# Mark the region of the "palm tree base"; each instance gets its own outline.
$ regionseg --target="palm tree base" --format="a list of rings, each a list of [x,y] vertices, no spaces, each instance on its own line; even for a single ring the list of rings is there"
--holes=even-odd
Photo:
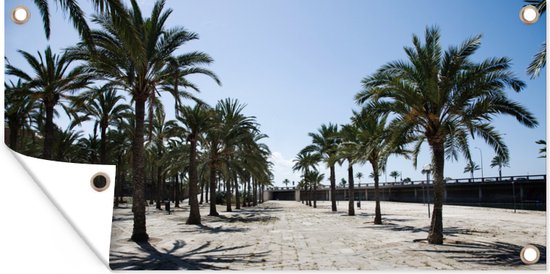
[[[221,215],[217,212],[212,212],[214,213],[211,213],[207,216],[216,216],[216,217]]]
[[[374,224],[381,225],[382,223],[381,218],[375,218],[374,223]]]
[[[133,234],[131,238],[132,241],[137,242],[147,242],[149,238],[148,234],[146,233],[141,233],[139,234]]]
[[[430,234],[427,239],[428,243],[431,244],[439,244],[437,245],[443,244],[443,236],[441,235],[434,234]]]
[[[200,218],[191,218],[191,217],[187,219],[186,224],[189,225],[201,225],[201,221]]]

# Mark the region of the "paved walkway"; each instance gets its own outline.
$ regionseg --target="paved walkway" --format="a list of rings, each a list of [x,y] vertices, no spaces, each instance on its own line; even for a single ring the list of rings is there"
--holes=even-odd
[[[419,204],[382,202],[383,225],[373,225],[374,202],[363,202],[362,209],[357,209],[356,216],[346,216],[347,202],[339,201],[339,212],[331,213],[329,202],[320,202],[316,210],[294,201],[269,201],[259,206],[230,213],[223,212],[224,207],[217,207],[222,217],[208,217],[208,205],[202,205],[203,226],[185,225],[188,209],[183,207],[170,216],[149,206],[147,217],[147,227],[151,240],[146,244],[137,244],[128,240],[132,229],[132,218],[130,207],[115,210],[111,248],[111,268],[116,269],[211,269],[262,270],[330,270],[447,269],[471,270],[484,269],[546,269],[546,212],[506,210],[502,209],[450,206],[444,206],[445,244],[436,246],[413,240],[426,238],[429,224],[426,205]],[[519,258],[520,248],[529,243],[537,245],[543,254],[540,263],[526,267]]]

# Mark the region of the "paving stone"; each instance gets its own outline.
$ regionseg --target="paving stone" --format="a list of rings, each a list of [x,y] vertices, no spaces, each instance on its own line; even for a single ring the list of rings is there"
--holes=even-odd
[[[130,204],[114,210],[111,247],[111,266],[116,269],[220,269],[249,270],[427,270],[444,269],[467,270],[500,270],[504,269],[525,270],[529,269],[542,270],[546,269],[545,259],[534,265],[523,265],[519,259],[520,249],[527,244],[535,244],[545,249],[546,237],[546,212],[502,209],[445,205],[443,209],[445,237],[444,245],[433,245],[413,240],[426,239],[430,222],[423,204],[381,202],[384,225],[373,225],[374,202],[362,202],[362,209],[356,209],[356,216],[346,216],[347,203],[339,202],[340,211],[332,214],[329,202],[318,202],[318,208],[314,209],[295,201],[269,201],[256,207],[247,207],[227,214],[223,205],[218,207],[221,217],[208,217],[209,204],[201,205],[202,226],[185,225],[188,207],[176,208],[171,216],[150,206],[147,211],[147,231],[151,239],[148,243],[137,244],[129,240],[133,223]]]

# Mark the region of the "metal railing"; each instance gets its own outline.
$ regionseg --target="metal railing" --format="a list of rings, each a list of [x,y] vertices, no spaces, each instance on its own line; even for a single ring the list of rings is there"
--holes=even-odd
[[[452,179],[448,178],[445,180],[447,184],[475,184],[496,183],[503,182],[512,183],[521,182],[542,181],[546,181],[546,175],[523,175],[519,176],[513,176],[491,177],[466,178]],[[419,180],[417,181],[379,182],[379,186],[401,186],[422,185],[426,185],[426,180]],[[287,190],[300,190],[296,187],[276,187],[278,186],[266,188],[269,190],[276,190],[280,191]],[[371,182],[367,183],[356,184],[355,188],[373,187],[375,182]],[[331,186],[323,185],[319,185],[317,190],[329,189]],[[337,189],[346,189],[348,187],[336,186]],[[429,180],[429,184],[433,184],[433,180]]]

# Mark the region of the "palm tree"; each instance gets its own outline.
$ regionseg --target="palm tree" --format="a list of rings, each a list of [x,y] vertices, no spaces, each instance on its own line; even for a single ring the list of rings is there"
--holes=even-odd
[[[29,129],[32,117],[34,111],[39,107],[34,99],[29,95],[31,95],[23,84],[20,78],[16,83],[10,82],[5,82],[5,105],[4,109],[5,113],[5,117],[9,130],[9,147],[15,151],[19,151],[19,147],[20,132],[24,129]]]
[[[357,149],[359,148],[358,139],[358,135],[359,131],[354,124],[346,124],[348,125],[343,125],[340,131],[341,143],[339,147],[339,154],[341,158],[348,161],[348,174],[349,188],[348,215],[353,217],[355,214],[354,198],[355,194],[354,187],[354,177],[353,166],[357,159]]]
[[[359,184],[361,184],[361,180],[364,176],[362,172],[358,172],[356,173],[356,177],[359,181]]]
[[[56,129],[55,134],[56,136],[55,141],[53,148],[54,153],[53,158],[55,161],[73,162],[79,161],[79,148],[76,144],[82,135],[82,131],[74,131],[72,126],[70,126],[63,131]]]
[[[289,186],[287,185],[291,182],[287,179],[285,179],[284,178],[283,183],[287,188]]]
[[[499,180],[502,180],[502,167],[509,167],[509,160],[507,159],[505,159],[497,155],[492,159],[490,166],[491,168],[496,167],[498,166],[499,170]]]
[[[394,178],[394,182],[398,181],[397,180],[397,176],[398,177],[400,176],[400,172],[396,171],[391,171],[389,175]]]
[[[330,178],[331,204],[333,212],[337,211],[336,200],[336,189],[335,166],[338,160],[337,155],[339,141],[338,132],[338,126],[330,123],[327,125],[324,124],[319,128],[317,133],[311,133],[307,134],[312,138],[312,144],[308,146],[304,149],[304,152],[311,152],[319,155],[320,158],[326,163],[330,170]]]
[[[307,180],[313,184],[313,208],[317,208],[317,203],[316,205],[317,199],[317,194],[316,196],[318,186],[324,179],[324,174],[319,173],[317,170],[312,170],[314,171],[310,171],[306,174]]]
[[[53,54],[49,46],[43,54],[38,52],[38,58],[25,51],[20,50],[18,51],[24,58],[30,66],[34,74],[29,74],[15,67],[8,63],[6,66],[6,73],[17,77],[26,82],[26,89],[30,92],[30,96],[42,104],[45,112],[44,139],[44,144],[42,154],[43,159],[52,159],[52,146],[55,141],[54,138],[55,125],[53,119],[56,106],[60,105],[67,110],[66,102],[71,98],[69,94],[85,87],[89,84],[90,79],[89,75],[85,74],[81,67],[73,68],[69,68],[73,60],[65,53],[59,55]]]
[[[149,18],[143,18],[142,13],[136,0],[131,0],[131,9],[124,8],[123,15],[131,19],[123,23],[117,14],[101,14],[93,17],[93,22],[100,26],[100,30],[93,30],[92,34],[95,50],[91,51],[85,41],[68,51],[77,58],[83,60],[87,69],[101,80],[108,81],[112,87],[117,87],[130,93],[135,105],[135,126],[132,152],[134,159],[132,168],[134,191],[134,225],[132,235],[133,241],[143,241],[149,239],[146,232],[144,186],[144,132],[145,104],[148,100],[152,104],[151,95],[159,91],[158,86],[170,80],[166,72],[166,67],[170,60],[178,57],[173,55],[185,43],[192,40],[198,39],[198,35],[179,27],[166,28],[166,22],[172,12],[171,8],[164,10],[165,2],[161,0],[156,2]],[[196,73],[203,74],[203,68]],[[188,67],[194,67],[193,63]]]
[[[303,173],[302,175],[304,184],[303,185],[304,189],[308,192],[308,205],[312,205],[309,203],[310,197],[309,192],[311,192],[311,185],[313,182],[309,180],[313,177],[307,175],[312,171],[317,171],[317,166],[321,159],[320,154],[316,153],[312,153],[304,149],[298,153],[296,157],[293,161],[294,163],[293,167],[293,171],[302,171]]]
[[[186,224],[194,224],[201,225],[201,220],[197,196],[198,179],[197,168],[198,164],[197,149],[197,145],[199,141],[200,135],[208,129],[211,115],[206,106],[199,104],[192,108],[187,106],[180,107],[180,116],[176,117],[180,121],[187,127],[189,133],[187,139],[190,145],[189,150],[189,190],[190,212]]]
[[[539,76],[541,70],[545,67],[546,63],[546,42],[543,42],[538,52],[534,55],[532,60],[528,67],[527,72],[531,79],[533,79]],[[546,10],[546,0],[525,0],[526,3],[533,5],[539,10],[540,15],[544,14]]]
[[[474,177],[474,172],[481,169],[480,168],[479,165],[472,161],[468,161],[470,162],[465,166],[464,171],[464,173],[470,173],[471,175],[471,179],[475,178]]]
[[[541,139],[541,140],[536,141],[536,144],[542,145],[543,147],[539,149],[539,154],[540,154],[539,158],[546,158],[546,141]]]
[[[86,20],[86,16],[80,7],[77,0],[55,0],[56,4],[68,15],[70,20],[79,33],[85,40],[91,44],[93,40],[89,26]],[[98,12],[106,12],[108,11],[116,15],[120,21],[128,22],[128,18],[123,17],[125,15],[122,1],[118,0],[92,0],[90,1]],[[50,12],[49,5],[47,0],[34,0],[36,6],[37,6],[42,17],[44,30],[47,38],[49,39],[51,31],[50,28]]]
[[[95,87],[79,95],[73,102],[71,108],[82,112],[83,116],[77,117],[74,121],[78,123],[92,119],[95,120],[95,127],[99,126],[100,130],[100,148],[99,152],[100,156],[100,164],[107,164],[107,154],[106,147],[108,142],[107,137],[107,131],[109,126],[114,126],[118,124],[120,120],[130,113],[131,107],[120,102],[126,99],[122,96],[117,94],[117,90],[105,86],[100,88]]]
[[[228,98],[218,102],[212,114],[213,116],[211,125],[207,132],[207,142],[210,149],[210,177],[211,197],[215,197],[215,193],[216,179],[216,173],[220,172],[225,179],[226,185],[226,208],[228,212],[232,211],[231,204],[231,199],[230,184],[234,176],[231,175],[230,169],[239,163],[238,158],[234,157],[239,147],[245,144],[250,145],[254,138],[253,134],[257,131],[257,125],[254,117],[244,116],[243,111],[246,105],[241,103],[237,100]],[[210,204],[210,215],[214,216],[218,215],[215,208],[215,204]]]
[[[403,155],[407,157],[406,152],[402,148],[395,140],[391,138],[389,130],[387,125],[388,115],[377,112],[365,108],[358,112],[354,112],[352,119],[353,123],[358,130],[357,141],[358,146],[356,158],[362,162],[369,162],[373,170],[370,177],[374,179],[375,215],[374,224],[382,224],[382,218],[380,204],[379,184],[380,172],[385,170],[385,166],[388,158],[391,154]]]
[[[156,191],[157,195],[156,200],[156,208],[161,210],[161,205],[164,193],[164,175],[167,165],[174,160],[165,157],[166,151],[166,144],[170,138],[185,133],[183,129],[179,126],[175,120],[166,120],[166,115],[162,106],[162,104],[155,109],[154,116],[149,126],[151,129],[148,142],[146,145],[150,148],[152,155],[151,159],[155,159],[151,163],[153,167],[151,168],[156,168]]]
[[[413,137],[417,139],[414,149],[415,160],[423,142],[427,141],[431,149],[434,172],[434,208],[428,242],[434,244],[441,244],[443,240],[442,210],[444,189],[444,169],[445,157],[456,159],[460,151],[467,159],[471,159],[468,142],[468,133],[474,134],[485,140],[504,159],[508,159],[508,148],[503,142],[500,134],[491,124],[493,117],[499,114],[507,114],[516,118],[520,123],[529,127],[538,126],[534,116],[518,103],[512,101],[506,96],[505,88],[510,87],[518,93],[526,86],[510,70],[510,58],[491,58],[476,63],[471,56],[479,49],[481,42],[481,35],[473,36],[458,47],[453,46],[443,53],[440,44],[440,33],[438,27],[427,27],[423,45],[418,36],[413,36],[413,47],[404,48],[410,62],[397,61],[386,64],[372,75],[362,79],[363,90],[356,95],[357,103],[366,103],[371,107],[381,112],[392,113],[395,117],[391,124],[394,135]]]

